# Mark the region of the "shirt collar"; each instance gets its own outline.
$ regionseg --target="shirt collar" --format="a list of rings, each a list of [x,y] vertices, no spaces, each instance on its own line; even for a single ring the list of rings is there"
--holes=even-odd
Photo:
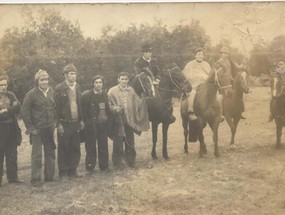
[[[121,91],[129,91],[130,89],[131,88],[127,85],[124,89],[120,84],[118,86]]]
[[[66,80],[66,84],[72,89],[74,89],[77,83],[75,81],[74,83],[73,87],[72,85],[71,87],[67,81]]]
[[[50,88],[49,87],[45,90],[47,91],[42,90],[39,86],[38,88],[45,96],[47,94]]]
[[[142,58],[148,62],[152,61],[151,60],[151,56],[149,59],[146,59],[143,55]]]
[[[100,91],[93,90],[95,94],[102,94],[103,91],[102,90]]]

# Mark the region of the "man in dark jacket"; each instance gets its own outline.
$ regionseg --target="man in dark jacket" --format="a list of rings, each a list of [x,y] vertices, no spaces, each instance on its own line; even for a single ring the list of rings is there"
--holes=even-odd
[[[82,115],[85,126],[85,130],[86,140],[85,144],[86,154],[86,169],[88,172],[88,174],[92,174],[95,168],[97,156],[96,144],[98,141],[98,155],[99,167],[101,171],[109,171],[108,139],[108,129],[110,129],[110,124],[111,114],[108,99],[107,92],[103,91],[104,79],[101,75],[95,75],[92,80],[92,89],[86,91],[82,93],[81,101],[82,109]]]
[[[160,70],[156,59],[152,57],[152,49],[151,45],[147,44],[146,44],[142,46],[142,55],[135,61],[134,68],[136,74],[140,74],[141,72],[145,72],[151,79],[153,84],[156,85],[158,85],[160,81]]]
[[[44,150],[44,174],[46,182],[54,180],[55,164],[55,150],[56,148],[54,138],[54,131],[56,123],[56,114],[53,90],[49,86],[49,76],[47,72],[40,69],[35,75],[36,86],[28,92],[25,96],[21,110],[21,115],[27,129],[26,134],[30,135],[30,143],[32,144],[31,167],[31,182],[33,186],[37,187],[42,185],[41,181],[42,163],[42,147]]]
[[[79,164],[81,155],[80,150],[80,130],[84,129],[84,124],[82,120],[81,107],[80,101],[81,93],[78,85],[76,82],[77,69],[73,64],[69,64],[63,68],[63,73],[66,80],[56,86],[54,94],[55,94],[55,98],[57,117],[58,151],[58,162],[59,174],[62,180],[62,181],[66,181],[73,177],[81,177],[77,172],[77,168]]]
[[[16,116],[20,113],[20,104],[18,100],[15,95],[11,91],[7,91],[7,83],[8,79],[6,75],[1,75],[0,78],[0,187],[2,182],[4,155],[6,158],[6,163],[8,183],[22,183],[18,178],[17,172],[18,168],[17,163],[17,147],[21,142],[21,137],[18,136],[22,134],[19,127]]]

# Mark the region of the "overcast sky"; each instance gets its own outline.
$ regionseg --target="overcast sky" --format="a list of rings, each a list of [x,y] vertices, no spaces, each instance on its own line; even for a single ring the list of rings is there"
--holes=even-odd
[[[192,18],[200,20],[201,25],[212,40],[212,45],[216,44],[223,38],[230,39],[237,48],[245,54],[251,49],[253,44],[263,42],[269,41],[276,36],[281,34],[285,35],[285,2],[257,3],[244,3],[161,3],[129,4],[65,4],[57,5],[53,4],[47,5],[0,5],[0,37],[6,29],[15,26],[21,26],[24,24],[20,13],[28,8],[35,12],[41,7],[53,8],[61,12],[62,16],[74,22],[78,21],[85,37],[100,38],[102,26],[113,25],[117,29],[126,29],[132,23],[138,24],[145,23],[151,24],[156,20],[160,20],[169,27],[174,26],[180,23],[185,24],[190,23]]]

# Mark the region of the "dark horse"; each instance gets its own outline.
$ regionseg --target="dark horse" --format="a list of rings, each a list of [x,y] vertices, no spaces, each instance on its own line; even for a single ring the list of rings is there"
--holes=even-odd
[[[214,149],[214,154],[217,158],[220,156],[218,148],[218,129],[221,119],[221,112],[220,105],[217,99],[217,93],[218,89],[226,89],[230,84],[230,79],[221,79],[221,74],[220,70],[213,70],[206,81],[200,85],[198,87],[196,95],[194,102],[194,111],[198,118],[197,120],[191,121],[189,120],[188,105],[188,99],[185,95],[181,97],[181,108],[180,110],[182,119],[182,123],[184,130],[184,149],[185,153],[188,153],[188,141],[195,142],[198,138],[200,145],[199,155],[202,156],[207,153],[206,145],[204,139],[203,130],[208,123],[213,133]],[[192,129],[195,130],[193,133]]]
[[[237,130],[237,126],[241,118],[241,115],[244,110],[243,94],[245,93],[249,93],[249,88],[247,84],[247,73],[244,71],[240,71],[242,72],[237,72],[237,73],[233,81],[233,83],[232,88],[229,88],[228,93],[224,96],[223,103],[223,110],[225,118],[231,130],[231,140],[230,144],[234,144],[236,131]]]
[[[282,127],[285,126],[285,89],[284,91],[285,86],[280,77],[274,76],[271,80],[272,102],[271,100],[271,112],[275,120],[276,128],[276,147],[278,150],[281,146]]]
[[[139,74],[134,76],[130,79],[130,87],[131,85],[139,97],[140,96],[144,95],[146,96],[153,97],[153,92],[150,78],[143,72]]]
[[[191,91],[191,85],[186,79],[181,70],[175,63],[171,63],[164,68],[161,76],[161,80],[158,86],[155,86],[155,97],[149,100],[148,109],[149,114],[149,118],[152,123],[152,135],[153,145],[151,154],[153,159],[157,159],[156,150],[157,137],[158,125],[162,122],[163,145],[162,150],[163,158],[167,160],[169,158],[167,150],[167,135],[170,122],[170,119],[172,115],[173,110],[172,103],[172,99],[175,89],[180,90],[185,93]]]

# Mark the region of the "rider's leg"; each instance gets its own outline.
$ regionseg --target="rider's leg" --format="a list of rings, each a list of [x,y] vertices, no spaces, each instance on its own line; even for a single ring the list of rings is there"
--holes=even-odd
[[[194,120],[198,119],[194,112],[194,101],[196,93],[196,90],[193,90],[193,88],[188,98],[188,106],[189,118],[190,120]]]
[[[276,101],[275,97],[274,99],[273,97],[270,102],[270,112],[268,122],[274,121],[273,120],[275,116]]]

